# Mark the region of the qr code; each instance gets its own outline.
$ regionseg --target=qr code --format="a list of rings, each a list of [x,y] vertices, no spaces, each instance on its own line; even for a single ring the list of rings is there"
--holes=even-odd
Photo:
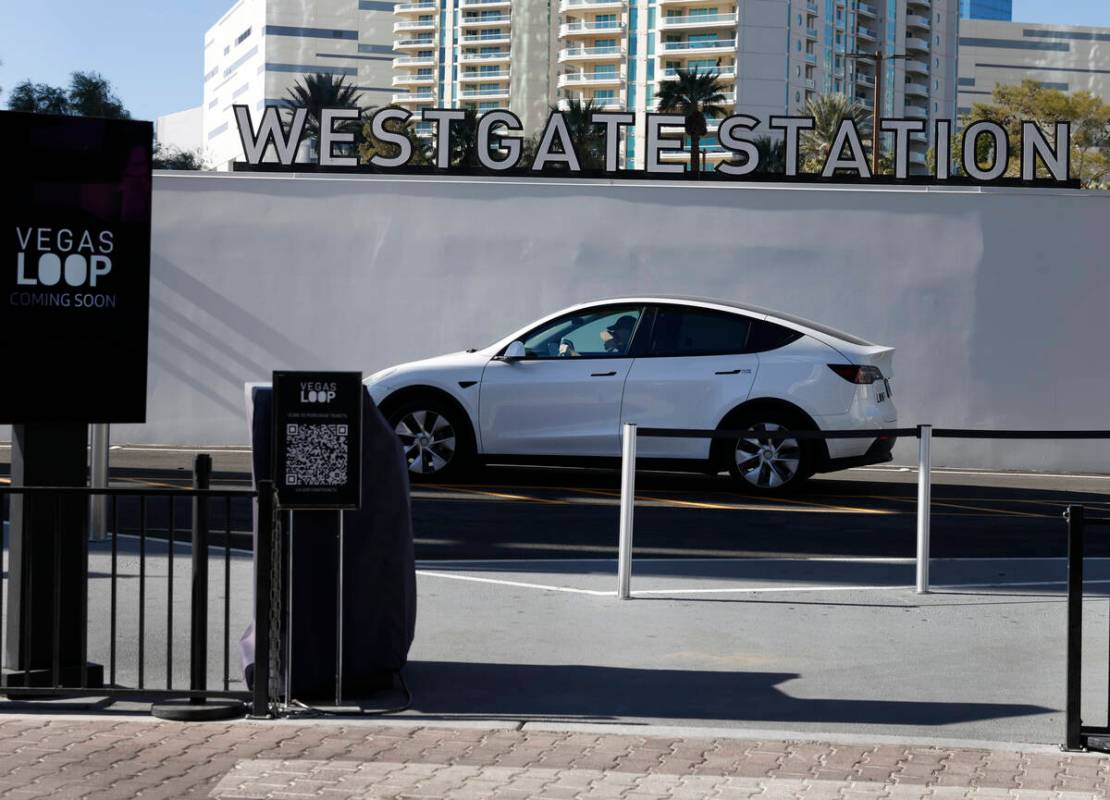
[[[286,429],[286,473],[285,482],[287,486],[341,486],[348,482],[348,425],[310,424],[287,424]]]

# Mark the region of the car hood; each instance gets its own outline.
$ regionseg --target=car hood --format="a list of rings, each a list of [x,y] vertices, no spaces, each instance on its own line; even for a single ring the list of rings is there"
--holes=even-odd
[[[489,353],[461,351],[399,364],[375,372],[363,381],[370,389],[380,385],[391,385],[404,382],[408,378],[419,374],[422,379],[440,377],[447,379],[479,380],[483,370],[490,358]]]

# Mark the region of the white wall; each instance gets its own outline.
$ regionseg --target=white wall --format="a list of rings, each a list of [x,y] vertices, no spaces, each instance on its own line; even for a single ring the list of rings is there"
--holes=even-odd
[[[158,117],[155,123],[155,137],[158,143],[164,146],[177,148],[187,152],[196,152],[202,149],[203,145],[202,129],[203,121],[202,106],[197,106],[185,110]]]
[[[737,299],[807,316],[897,348],[895,396],[903,423],[961,427],[1110,428],[1110,329],[1107,231],[1110,226],[1110,194],[1032,189],[841,188],[578,181],[439,179],[369,176],[286,176],[160,173],[155,177],[149,424],[114,428],[113,441],[210,444],[244,443],[242,384],[281,368],[377,369],[391,363],[488,343],[521,324],[573,302],[631,292],[673,292]],[[1110,470],[1110,443],[941,443],[935,447],[941,461],[967,466]],[[912,458],[908,444],[897,454],[904,463]]]

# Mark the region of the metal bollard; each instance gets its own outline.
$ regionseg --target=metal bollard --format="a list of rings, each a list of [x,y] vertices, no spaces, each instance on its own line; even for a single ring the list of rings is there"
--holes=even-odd
[[[208,588],[208,555],[209,535],[208,496],[196,496],[193,501],[192,518],[192,558],[190,670],[190,690],[204,692],[207,688]],[[193,482],[194,489],[209,490],[212,467],[211,455],[199,453],[194,459]],[[204,697],[192,697],[192,703],[204,703]]]
[[[931,447],[932,425],[918,425],[919,445],[919,462],[917,520],[916,590],[920,594],[929,593],[929,571],[931,522],[930,515],[931,493]]]
[[[624,600],[630,599],[630,591],[634,517],[637,428],[636,423],[625,423],[622,428],[622,461],[619,536],[618,553],[618,598]]]
[[[1067,574],[1066,583],[1067,605],[1066,662],[1065,751],[1084,751],[1081,727],[1082,641],[1082,617],[1085,537],[1084,510],[1083,506],[1068,506],[1065,516],[1067,523]]]
[[[91,424],[90,429],[90,487],[101,489],[108,487],[110,427],[108,424]],[[91,541],[97,542],[106,541],[107,519],[107,496],[99,494],[95,494],[90,497],[89,535]]]

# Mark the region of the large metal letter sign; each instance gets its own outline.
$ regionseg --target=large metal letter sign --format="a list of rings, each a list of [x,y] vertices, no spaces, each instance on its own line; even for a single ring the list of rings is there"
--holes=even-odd
[[[355,372],[273,372],[274,463],[273,474],[280,507],[292,509],[354,509],[361,505],[361,440],[363,395],[362,374]]]
[[[143,122],[0,112],[0,152],[6,153],[4,192],[8,211],[0,211],[0,339],[5,347],[0,369],[0,423],[31,424],[145,422],[150,258],[152,125]]]

